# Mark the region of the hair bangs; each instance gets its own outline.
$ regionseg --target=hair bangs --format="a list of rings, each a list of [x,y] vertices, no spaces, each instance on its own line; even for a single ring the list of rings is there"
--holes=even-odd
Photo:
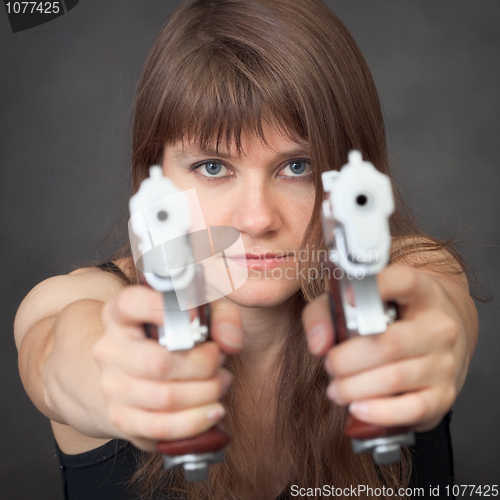
[[[290,89],[285,88],[286,84],[265,61],[249,47],[229,40],[206,47],[199,48],[194,55],[190,53],[179,67],[176,82],[171,79],[166,83],[164,105],[161,118],[160,133],[166,144],[172,144],[180,140],[184,142],[194,142],[203,148],[211,148],[229,150],[235,149],[239,155],[242,151],[242,135],[258,137],[267,146],[263,130],[263,122],[267,122],[285,136],[295,141],[308,140],[303,115],[290,100]]]

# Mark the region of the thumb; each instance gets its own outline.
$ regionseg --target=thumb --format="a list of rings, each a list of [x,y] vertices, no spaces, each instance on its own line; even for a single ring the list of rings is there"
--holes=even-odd
[[[240,311],[236,304],[226,298],[222,298],[210,303],[211,321],[211,337],[219,346],[222,351],[228,354],[233,354],[239,352],[242,347],[244,339],[244,334],[242,328]]]

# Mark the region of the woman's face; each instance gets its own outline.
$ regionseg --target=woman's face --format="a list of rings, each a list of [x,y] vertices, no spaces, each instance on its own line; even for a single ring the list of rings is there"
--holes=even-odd
[[[268,124],[263,128],[267,146],[254,136],[242,136],[242,154],[238,157],[234,147],[227,151],[201,151],[195,143],[180,142],[164,147],[163,172],[182,190],[195,188],[207,226],[230,226],[240,231],[245,251],[227,258],[231,264],[248,268],[248,279],[242,286],[228,295],[229,300],[246,307],[267,307],[281,304],[295,293],[300,287],[298,271],[299,250],[313,210],[315,193],[307,142],[296,143],[280,134]]]

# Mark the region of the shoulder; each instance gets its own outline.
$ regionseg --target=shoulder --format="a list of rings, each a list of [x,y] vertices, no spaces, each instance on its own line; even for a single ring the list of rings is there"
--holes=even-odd
[[[17,312],[14,322],[14,331],[16,344],[19,350],[21,342],[29,329],[43,319],[56,316],[68,305],[79,300],[90,299],[107,302],[128,284],[116,274],[104,271],[96,267],[89,267],[76,270],[66,275],[61,275],[48,278],[34,287],[23,300]],[[114,262],[124,273],[128,277],[133,275],[131,259],[121,259]]]
[[[126,276],[129,281],[134,281],[135,273],[135,267],[133,263],[133,259],[125,257],[118,259],[105,263],[113,265],[117,268]],[[69,273],[68,276],[75,276],[83,274],[90,272],[100,272],[104,270],[100,267],[96,266],[94,267],[88,267],[77,269]],[[118,273],[114,275],[118,277]]]
[[[449,241],[443,241],[428,236],[420,235],[392,237],[391,262],[408,265],[424,273],[451,280],[466,289],[468,294],[468,282],[465,261]]]

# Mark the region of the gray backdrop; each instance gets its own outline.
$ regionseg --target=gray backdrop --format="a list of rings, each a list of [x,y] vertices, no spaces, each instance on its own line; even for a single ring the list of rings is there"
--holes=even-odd
[[[62,499],[60,481],[49,424],[26,397],[18,376],[12,326],[16,307],[31,288],[46,277],[64,273],[96,256],[100,238],[115,224],[125,206],[128,189],[129,137],[131,104],[140,69],[160,25],[176,2],[164,0],[83,0],[71,12],[47,24],[12,35],[5,12],[0,7],[0,239],[0,262],[4,263],[1,285],[1,362],[0,367],[2,444],[0,458],[0,499]],[[461,248],[476,269],[480,281],[493,298],[489,305],[480,305],[480,339],[465,386],[456,404],[453,425],[457,484],[491,484],[500,483],[499,438],[500,406],[498,312],[500,228],[498,224],[500,176],[500,114],[499,80],[500,68],[500,4],[498,0],[329,0],[330,4],[346,24],[360,45],[373,72],[385,110],[393,166],[420,219],[432,235],[460,237]]]

